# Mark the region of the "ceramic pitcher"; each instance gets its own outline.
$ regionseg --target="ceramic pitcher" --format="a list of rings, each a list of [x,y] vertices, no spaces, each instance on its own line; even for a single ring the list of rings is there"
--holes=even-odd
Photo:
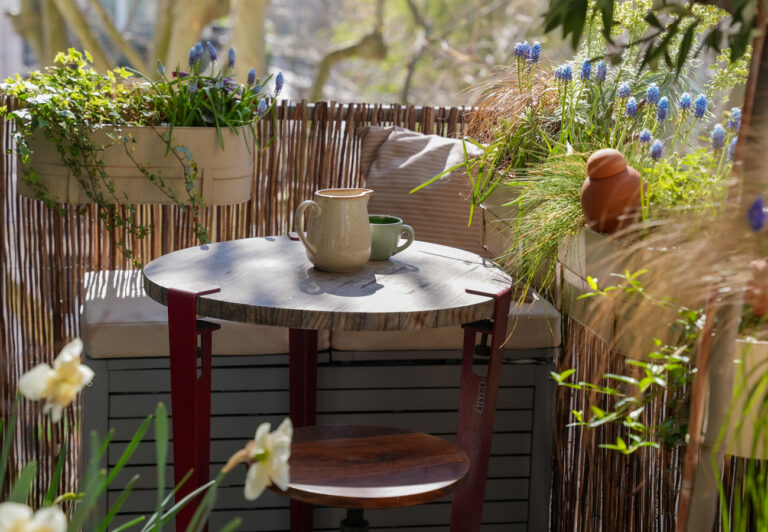
[[[308,258],[318,269],[331,272],[351,272],[359,269],[370,260],[371,242],[367,206],[372,190],[360,188],[319,189],[314,195],[314,200],[306,200],[299,205],[295,214],[294,225],[305,248]],[[306,234],[304,230],[304,210],[311,208]]]

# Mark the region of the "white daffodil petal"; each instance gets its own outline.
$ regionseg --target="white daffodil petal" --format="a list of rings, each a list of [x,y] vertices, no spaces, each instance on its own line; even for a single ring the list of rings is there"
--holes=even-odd
[[[272,447],[270,451],[270,458],[281,462],[285,462],[290,458],[291,452],[291,439],[287,437],[283,436],[274,437],[273,433],[272,443]]]
[[[31,519],[34,514],[30,508],[23,504],[11,502],[0,503],[0,530],[13,530],[15,524],[25,523]],[[23,530],[23,527],[18,527]]]
[[[55,377],[55,372],[46,364],[39,364],[26,373],[20,378],[18,387],[21,394],[31,400],[39,400],[46,396],[46,392],[48,388],[51,379]]]
[[[81,375],[80,387],[88,385],[93,379],[95,375],[94,371],[86,365],[81,364],[78,369]]]
[[[271,423],[266,422],[259,425],[255,434],[254,440],[257,446],[263,448],[264,446],[264,440],[266,436],[270,433],[271,429]]]
[[[40,532],[66,532],[67,528],[67,521],[66,516],[62,510],[57,506],[52,506],[38,510],[35,514],[29,526],[29,531]]]
[[[61,419],[64,407],[60,405],[53,403],[47,403],[43,411],[50,411],[51,421],[54,423],[58,423]]]
[[[290,482],[290,468],[288,462],[280,462],[277,467],[273,467],[270,473],[270,477],[276,486],[277,485],[282,491],[286,491]]]
[[[249,467],[246,478],[245,485],[244,495],[247,500],[256,500],[270,484],[270,482],[267,471],[262,462],[256,462]]]
[[[70,362],[76,358],[79,362],[83,349],[83,341],[79,338],[75,338],[62,348],[59,354],[54,361],[54,368],[58,368],[62,364]]]
[[[290,418],[285,418],[278,427],[275,432],[275,434],[281,434],[286,436],[291,440],[293,436],[293,427],[292,422]]]

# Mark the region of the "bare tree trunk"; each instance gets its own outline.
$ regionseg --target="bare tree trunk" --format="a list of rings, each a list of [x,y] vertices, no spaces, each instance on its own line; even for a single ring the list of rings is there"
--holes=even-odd
[[[38,0],[21,0],[20,7],[18,11],[9,12],[8,15],[15,30],[24,40],[30,47],[40,62],[43,63],[46,56],[42,33],[39,29],[42,23],[40,4]]]
[[[165,56],[163,63],[174,69],[176,65],[187,65],[189,48],[194,45],[199,38],[203,28],[215,19],[228,14],[230,1],[202,0],[176,0],[171,10],[170,33]]]
[[[386,57],[387,49],[380,31],[375,31],[367,35],[355,44],[348,47],[336,50],[329,53],[321,60],[313,86],[310,97],[311,101],[318,101],[322,99],[323,95],[323,90],[334,64],[353,57],[357,57],[367,59],[382,60]]]
[[[54,4],[66,22],[69,28],[73,31],[83,47],[91,53],[94,65],[97,69],[102,70],[108,69],[114,65],[114,61],[110,58],[105,50],[92,30],[88,22],[79,8],[75,0],[52,0]]]
[[[133,68],[151,76],[154,69],[151,72],[148,66],[139,55],[123,37],[116,27],[99,0],[89,0],[89,5],[97,15],[102,24],[104,29],[112,42],[131,64]]]
[[[244,81],[248,68],[254,68],[259,76],[266,73],[265,66],[265,23],[269,0],[231,0],[230,15],[232,22],[233,46],[237,52],[237,62],[234,70],[240,75],[240,81]]]
[[[65,22],[52,0],[41,0],[42,26],[42,55],[38,57],[38,62],[42,65],[50,64],[58,51],[65,51],[69,45]]]
[[[175,0],[157,0],[157,5],[155,15],[155,23],[151,53],[151,60],[162,59],[170,70],[177,65],[167,63],[168,52],[172,29],[172,11]]]

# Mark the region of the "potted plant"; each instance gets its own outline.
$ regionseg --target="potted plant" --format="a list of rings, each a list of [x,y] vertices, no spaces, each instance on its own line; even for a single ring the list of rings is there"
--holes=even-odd
[[[61,203],[97,203],[104,220],[112,226],[125,226],[133,236],[141,237],[150,229],[137,222],[131,207],[122,216],[113,207],[118,204],[163,203],[178,205],[193,212],[198,239],[207,242],[206,229],[200,221],[199,210],[204,205],[228,204],[246,201],[250,198],[257,121],[272,110],[282,85],[282,75],[277,77],[273,94],[263,92],[267,81],[257,79],[255,71],[250,68],[245,86],[234,81],[235,53],[231,48],[226,60],[220,65],[215,47],[198,43],[190,49],[188,71],[177,69],[169,74],[159,62],[157,80],[123,67],[101,74],[92,69],[90,55],[73,49],[57,55],[52,66],[23,78],[17,75],[0,85],[0,89],[15,99],[16,107],[0,110],[16,127],[14,138],[21,168],[18,191],[23,195],[39,199],[54,207]]]

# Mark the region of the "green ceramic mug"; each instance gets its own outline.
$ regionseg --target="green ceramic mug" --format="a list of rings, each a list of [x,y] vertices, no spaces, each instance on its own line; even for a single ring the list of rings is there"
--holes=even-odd
[[[403,224],[402,220],[398,217],[386,215],[369,215],[370,228],[371,234],[371,260],[387,260],[393,255],[402,251],[411,245],[415,237],[413,228],[408,225]],[[403,233],[407,233],[407,239],[404,244],[398,245],[401,237]]]

